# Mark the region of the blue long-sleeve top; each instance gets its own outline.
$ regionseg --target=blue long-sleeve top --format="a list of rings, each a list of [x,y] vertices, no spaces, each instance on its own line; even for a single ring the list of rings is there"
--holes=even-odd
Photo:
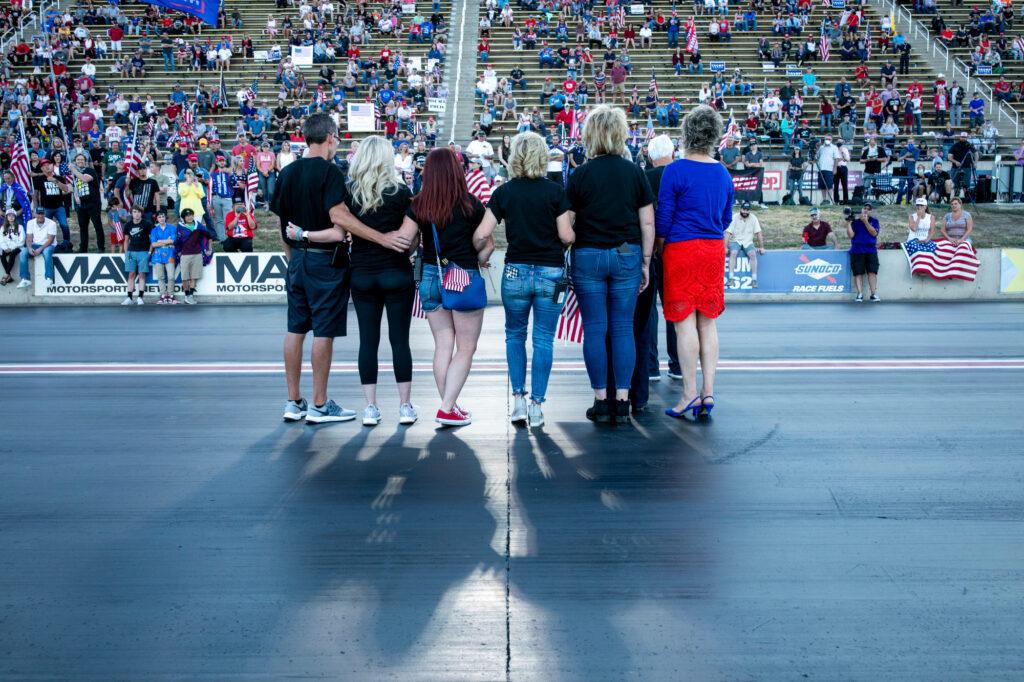
[[[732,222],[732,208],[734,200],[734,186],[728,170],[720,163],[705,163],[682,159],[673,162],[666,167],[661,181],[656,214],[656,236],[670,243],[698,239],[722,239],[725,231]]]

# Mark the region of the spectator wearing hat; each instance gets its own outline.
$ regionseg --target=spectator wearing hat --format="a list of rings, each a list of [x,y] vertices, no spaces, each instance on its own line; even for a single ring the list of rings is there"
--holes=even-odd
[[[917,240],[921,242],[927,242],[931,240],[933,235],[933,231],[935,226],[934,216],[929,212],[927,199],[923,197],[919,197],[914,201],[915,207],[915,212],[911,213],[908,220],[908,240]]]
[[[25,232],[19,212],[13,208],[8,208],[3,217],[3,223],[0,227],[0,262],[4,271],[4,275],[0,280],[0,284],[5,286],[13,281],[12,273],[15,263],[18,259],[26,241]]]
[[[198,281],[202,278],[204,263],[204,256],[212,255],[212,248],[209,243],[210,239],[215,238],[216,234],[201,222],[196,221],[193,209],[185,208],[180,211],[180,221],[176,228],[175,239],[175,249],[180,256],[179,267],[186,304],[196,304],[195,292]]]
[[[71,245],[70,234],[65,207],[64,198],[71,190],[70,185],[57,175],[53,163],[48,159],[43,159],[40,163],[42,174],[35,177],[34,183],[35,195],[35,204],[43,208],[47,219],[54,219],[59,226],[62,234],[62,240],[57,248],[61,250],[70,250]]]
[[[491,161],[494,157],[494,150],[492,145],[487,140],[487,134],[482,130],[477,132],[476,138],[468,144],[465,151],[468,157],[479,157],[480,161],[480,168],[489,179],[494,177],[494,169]]]
[[[147,278],[150,270],[149,263],[150,259],[151,241],[150,236],[153,225],[144,216],[143,206],[136,204],[131,208],[131,221],[124,226],[125,238],[122,248],[124,255],[124,271],[127,277],[126,290],[126,298],[122,301],[122,305],[132,305],[134,293],[138,293],[138,298],[134,300],[136,305],[143,305]]]
[[[870,292],[870,300],[875,303],[880,300],[876,294],[879,263],[877,252],[877,243],[881,229],[878,220],[872,216],[872,204],[866,203],[863,207],[860,215],[855,217],[850,209],[843,209],[847,225],[847,234],[851,241],[851,246],[849,250],[851,270],[853,277],[854,286],[857,292],[855,302],[863,302],[863,277],[867,275]]]
[[[150,232],[150,265],[160,292],[160,298],[157,304],[178,304],[173,294],[176,274],[176,261],[175,248],[176,226],[167,223],[167,215],[165,210],[159,210],[156,216],[157,222]]]
[[[25,247],[21,251],[19,258],[20,281],[17,288],[26,288],[31,286],[31,277],[28,259],[42,256],[44,260],[44,272],[47,285],[53,285],[53,254],[56,247],[57,223],[46,216],[46,209],[39,205],[35,210],[35,218],[26,224],[25,229],[26,234]]]
[[[749,259],[752,281],[752,288],[758,288],[757,254],[765,254],[764,242],[762,231],[758,218],[750,213],[751,206],[750,202],[745,201],[741,204],[739,216],[735,216],[724,234],[728,246],[729,258],[729,265],[728,278],[730,288],[739,288],[739,280],[734,276],[737,254],[742,252]],[[753,248],[755,237],[758,243],[758,249]]]
[[[206,212],[204,204],[206,190],[198,175],[199,168],[185,168],[183,175],[177,186],[178,208],[179,215],[184,208],[191,208],[198,221],[204,221]]]
[[[255,214],[247,209],[243,200],[236,200],[232,211],[227,214],[225,220],[225,227],[226,237],[223,243],[225,252],[244,252],[249,253],[253,251],[253,240],[255,231],[257,227]]]
[[[810,221],[803,229],[802,237],[803,241],[802,249],[824,250],[825,249],[838,249],[838,243],[837,238],[829,223],[820,219],[819,210],[817,207],[812,207],[809,212],[810,217]]]

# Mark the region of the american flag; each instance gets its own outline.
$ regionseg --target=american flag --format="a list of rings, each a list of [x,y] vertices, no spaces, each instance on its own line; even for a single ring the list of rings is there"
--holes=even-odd
[[[820,48],[821,60],[825,62],[829,61],[830,57],[830,40],[827,36],[823,34],[820,39]]]
[[[116,238],[117,243],[123,242],[124,238],[124,233],[122,224],[120,218],[115,214],[111,216],[111,227],[113,228]]]
[[[217,97],[220,107],[227,107],[229,100],[223,71],[221,71]]]
[[[141,156],[138,151],[138,127],[139,119],[136,118],[131,142],[131,146],[125,158],[125,166],[126,174],[123,192],[123,202],[125,209],[130,211],[133,203],[132,195],[130,189],[131,180],[139,177],[138,168],[142,161]]]
[[[426,312],[423,309],[421,299],[417,289],[415,292],[412,311],[412,317],[416,318],[425,319],[427,318]]]
[[[585,118],[585,113],[583,109],[577,109],[574,114],[570,127],[569,136],[572,139],[578,139],[582,130]]]
[[[323,106],[325,102],[325,94],[323,88],[318,86],[314,96],[314,104],[317,106]]]
[[[257,96],[258,92],[258,79],[254,79],[251,84],[247,87],[245,92],[245,96],[247,100],[255,100]]]
[[[10,169],[14,175],[16,182],[21,185],[27,195],[31,196],[33,191],[33,187],[31,183],[30,167],[25,140],[23,121],[19,118],[18,123],[20,136],[13,146]]]
[[[471,283],[471,277],[469,272],[455,264],[451,264],[444,273],[442,280],[442,287],[448,291],[457,292],[461,292]]]
[[[720,140],[718,148],[721,150],[725,148],[729,139],[736,137],[739,131],[738,126],[730,111],[726,129]]]
[[[652,72],[652,75],[649,84],[649,94],[650,94],[657,98],[659,94],[659,90],[657,81],[655,73]]]
[[[695,52],[699,50],[699,46],[694,19],[691,17],[686,26],[686,52],[691,53]]]
[[[872,42],[871,38],[870,25],[865,26],[865,40],[866,46],[867,60],[871,60],[872,50]]]
[[[255,162],[255,154],[250,154],[248,170],[246,180],[245,194],[246,206],[250,211],[255,209],[258,189],[258,180],[259,178]]]
[[[580,312],[579,303],[574,291],[571,287],[567,293],[565,302],[562,310],[560,314],[558,325],[556,331],[556,338],[567,342],[578,343],[582,343],[583,339],[583,329]]]
[[[929,276],[934,279],[959,279],[973,282],[980,266],[980,262],[972,245],[966,242],[955,245],[950,240],[942,239],[925,242],[913,239],[902,244],[913,274]]]
[[[466,180],[468,191],[486,206],[491,198],[491,185],[483,171],[479,170],[475,170],[466,174]]]

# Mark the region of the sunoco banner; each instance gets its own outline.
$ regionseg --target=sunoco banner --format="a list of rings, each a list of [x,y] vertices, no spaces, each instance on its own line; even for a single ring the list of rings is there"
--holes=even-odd
[[[123,256],[119,254],[54,254],[54,284],[47,285],[44,278],[44,264],[41,258],[35,258],[35,275],[33,279],[36,296],[125,296],[127,278],[123,266]],[[197,287],[198,295],[241,296],[284,294],[287,268],[283,253],[250,253],[216,254],[210,264],[206,266]],[[147,285],[147,291],[156,294],[158,289],[151,275]],[[175,289],[180,291],[180,278]]]
[[[741,256],[737,258],[736,277],[739,283],[739,288],[727,288],[726,292],[767,293],[845,293],[850,290],[849,254],[844,251],[820,250],[801,250],[797,251],[770,251],[758,257],[758,289],[753,289],[749,259]],[[726,276],[728,276],[728,259],[726,265]]]

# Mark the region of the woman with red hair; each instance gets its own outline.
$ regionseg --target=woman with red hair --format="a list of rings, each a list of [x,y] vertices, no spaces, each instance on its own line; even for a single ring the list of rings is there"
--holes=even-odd
[[[422,278],[419,285],[419,294],[435,343],[432,371],[442,400],[436,416],[436,422],[450,426],[462,426],[471,423],[471,413],[460,408],[456,402],[468,376],[481,330],[484,309],[454,311],[443,308],[441,294],[442,274],[437,263],[445,267],[454,264],[466,272],[471,280],[481,278],[479,255],[473,244],[473,234],[483,219],[485,210],[481,202],[468,192],[464,172],[454,153],[450,149],[438,148],[430,152],[424,163],[422,189],[413,199],[401,229],[403,233],[411,236],[418,231],[424,249]],[[489,243],[485,248],[488,254],[494,247]],[[435,248],[435,230],[440,252]]]

